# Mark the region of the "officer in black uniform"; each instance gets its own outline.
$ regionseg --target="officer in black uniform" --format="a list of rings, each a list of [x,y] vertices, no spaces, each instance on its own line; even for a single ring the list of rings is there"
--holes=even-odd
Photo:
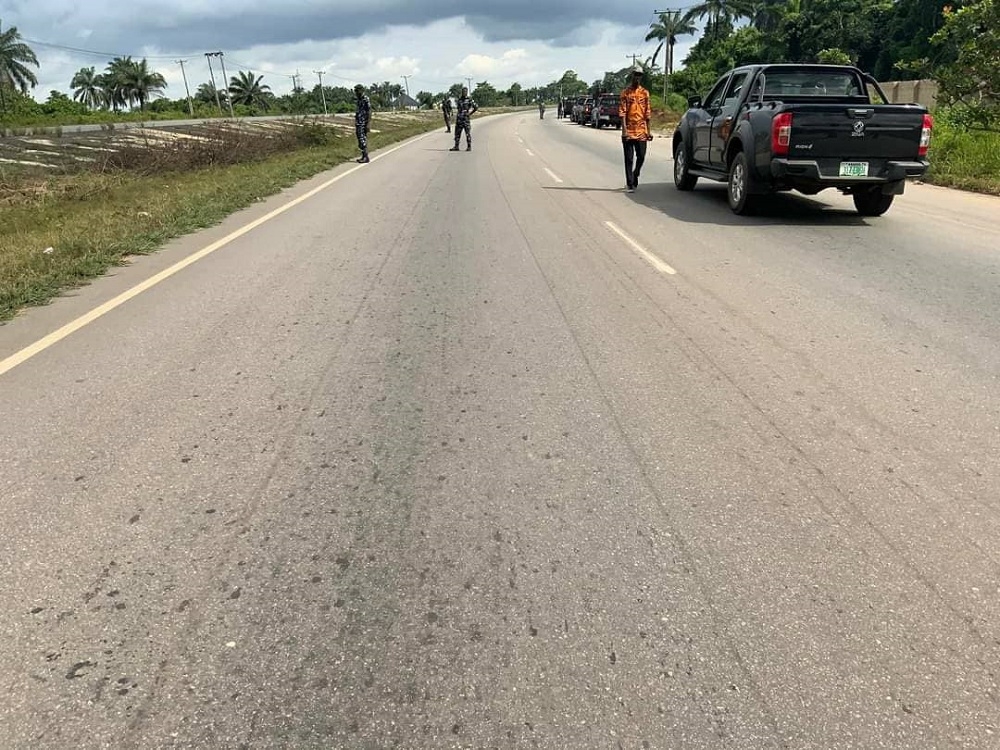
[[[356,162],[360,163],[370,163],[367,140],[370,131],[371,117],[371,104],[363,85],[357,84],[354,89],[356,96],[356,107],[355,116],[356,134],[361,156]]]
[[[456,109],[455,140],[455,144],[451,151],[458,151],[461,133],[465,131],[467,147],[466,151],[472,151],[471,128],[471,117],[478,110],[478,106],[470,96],[467,87],[463,87],[461,96],[458,100]]]

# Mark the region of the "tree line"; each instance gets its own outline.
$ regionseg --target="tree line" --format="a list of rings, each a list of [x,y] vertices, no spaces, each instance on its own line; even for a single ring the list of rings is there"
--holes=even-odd
[[[688,11],[665,11],[650,25],[645,41],[657,43],[653,53],[642,61],[647,88],[672,92],[666,105],[682,110],[686,97],[704,93],[716,78],[730,68],[750,62],[821,62],[858,65],[880,81],[932,77],[940,84],[939,100],[960,110],[969,123],[983,128],[1000,126],[1000,0],[704,0]],[[72,99],[55,90],[41,106],[26,98],[27,90],[37,85],[38,59],[14,27],[0,27],[0,113],[34,104],[41,114],[83,114],[100,111],[180,112],[193,110],[196,116],[211,116],[213,108],[233,107],[237,114],[346,112],[354,108],[354,90],[343,86],[315,86],[309,91],[296,84],[291,93],[276,97],[260,75],[241,70],[217,91],[212,81],[197,85],[193,99],[166,99],[164,75],[150,68],[146,59],[115,58],[99,73],[95,67],[80,68],[71,81]],[[547,85],[527,88],[515,83],[501,91],[486,81],[477,82],[471,93],[481,106],[519,105],[622,88],[631,65],[587,84],[571,69]],[[376,109],[401,107],[403,87],[396,83],[376,82],[366,87]],[[436,107],[447,96],[458,96],[464,84],[456,83],[448,91],[416,93],[417,107]],[[674,70],[674,51],[679,39],[702,30],[702,34],[685,57],[681,70]]]

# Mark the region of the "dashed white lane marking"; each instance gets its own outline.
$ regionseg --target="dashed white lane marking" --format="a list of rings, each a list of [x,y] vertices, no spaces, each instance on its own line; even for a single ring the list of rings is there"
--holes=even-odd
[[[123,304],[155,286],[184,269],[294,207],[299,205],[343,179],[368,165],[357,165],[335,176],[296,198],[245,225],[167,268],[63,326],[28,346],[0,361],[0,377],[6,373]],[[371,158],[371,162],[375,162],[414,142],[426,138],[430,134],[411,139]]]
[[[544,171],[549,175],[551,179],[557,183],[561,183],[564,181],[556,175],[553,171],[548,168],[544,168]]]
[[[605,221],[605,225],[629,245],[641,256],[647,260],[655,269],[664,274],[673,275],[677,273],[672,267],[651,253],[630,237],[615,224],[610,221]]]
[[[531,157],[534,157],[534,153],[529,149],[526,149],[526,153]]]

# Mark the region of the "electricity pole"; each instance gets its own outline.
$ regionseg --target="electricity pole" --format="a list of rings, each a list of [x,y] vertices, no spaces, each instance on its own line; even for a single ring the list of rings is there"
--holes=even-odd
[[[235,118],[232,101],[231,93],[229,89],[229,80],[225,70],[223,53],[220,51],[216,53],[219,57],[225,86],[226,86],[226,96],[231,118]]]
[[[664,67],[663,100],[664,109],[666,108],[668,77],[672,70],[668,71],[668,67],[672,67],[672,58],[673,50],[669,37],[666,41],[668,45],[664,51],[664,58],[665,62]],[[653,10],[656,15],[664,15],[670,11]]]
[[[323,71],[313,71],[318,75],[319,79],[319,83],[322,102],[323,103],[324,115],[327,116],[328,114],[327,105],[325,97],[325,93],[323,88],[323,84],[322,80],[324,73]]]
[[[184,64],[188,61],[183,59],[176,61],[180,66],[184,83],[191,117],[194,117],[194,112],[192,99],[190,93],[185,71]]]
[[[471,97],[472,89],[472,78],[467,76],[466,81],[467,79],[468,89]]]
[[[215,80],[214,73],[211,62],[211,57],[217,53],[210,53],[204,53],[208,62],[210,73],[210,77],[212,82],[212,86],[220,115],[221,117],[223,114],[222,106],[220,100],[218,88]]]

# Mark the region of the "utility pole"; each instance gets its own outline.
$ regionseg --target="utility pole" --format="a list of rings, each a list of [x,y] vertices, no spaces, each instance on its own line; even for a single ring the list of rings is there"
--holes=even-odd
[[[323,84],[322,80],[324,73],[323,71],[313,71],[319,76],[319,82],[321,97],[323,105],[324,112],[324,116],[328,115],[327,105],[325,97],[325,93],[323,88]]]
[[[211,62],[211,57],[217,53],[212,53],[206,52],[205,55],[208,63],[212,85],[220,115],[223,115],[222,105],[220,100],[218,88],[215,80],[214,73]]]
[[[180,66],[184,83],[191,117],[194,117],[194,112],[192,99],[190,93],[185,71],[184,64],[188,61],[183,59],[176,61]]]
[[[471,97],[472,89],[472,78],[467,76],[466,81],[467,79],[468,89]]]
[[[666,49],[664,49],[664,71],[663,94],[663,104],[665,109],[666,107],[668,80],[669,73],[673,71],[668,71],[668,55],[669,57],[669,62],[672,63],[672,56],[673,50],[671,45],[670,47],[670,38],[666,40]],[[653,10],[656,15],[664,15],[670,11]]]
[[[220,51],[216,53],[219,57],[225,86],[227,102],[231,117],[235,118],[233,107],[231,94],[229,88],[229,80],[225,70],[223,52]]]
[[[631,57],[632,61],[633,67],[637,64],[636,59],[637,61],[637,56],[634,52],[630,54],[626,54],[625,57],[627,58]]]

